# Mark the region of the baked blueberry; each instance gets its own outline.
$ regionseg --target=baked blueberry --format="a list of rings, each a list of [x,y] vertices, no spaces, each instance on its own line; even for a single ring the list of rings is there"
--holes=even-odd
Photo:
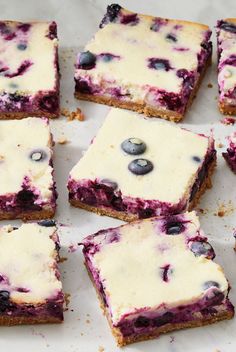
[[[30,155],[30,158],[34,161],[43,161],[46,157],[47,156],[45,152],[42,150],[37,150],[33,151]]]
[[[201,162],[201,158],[197,156],[193,156],[192,158],[195,162],[200,163]]]
[[[89,51],[85,51],[87,52],[81,52],[79,56],[79,59],[78,68],[81,69],[89,70],[94,68],[96,63],[96,55],[95,55]]]
[[[108,62],[109,62],[113,60],[114,59],[119,59],[120,57],[121,56],[110,54],[112,53],[102,53],[98,56],[103,60],[101,61]]]
[[[203,284],[203,288],[204,290],[208,290],[208,289],[213,287],[218,288],[220,288],[220,286],[217,282],[213,281],[208,281]]]
[[[138,155],[144,153],[146,149],[146,145],[141,139],[137,138],[129,138],[122,142],[121,147],[123,151],[124,151],[128,154],[134,155]]]
[[[23,43],[21,43],[17,45],[17,49],[20,50],[24,51],[27,47],[27,45]]]
[[[214,251],[212,247],[208,242],[200,241],[191,241],[190,244],[190,248],[192,252],[193,252],[195,256],[198,256],[203,255],[210,259],[212,259],[216,256],[215,255]]]
[[[143,316],[139,316],[135,322],[134,321],[134,325],[137,329],[138,328],[148,327],[150,324],[150,319],[147,319],[149,318]]]
[[[222,21],[221,25],[220,23],[220,28],[224,30],[232,33],[236,33],[236,26],[232,23],[230,23]]]
[[[128,168],[130,171],[136,175],[143,175],[148,173],[152,171],[153,169],[153,163],[146,159],[135,159],[129,163]]]
[[[158,32],[161,26],[162,26],[166,24],[167,24],[168,20],[161,18],[154,18],[153,21],[152,25],[150,26],[150,30],[155,31],[153,32]]]
[[[35,196],[33,192],[29,190],[24,189],[19,192],[18,193],[16,199],[17,203],[21,205],[19,206],[25,207],[23,206],[28,206],[33,205],[35,198]]]
[[[174,316],[174,314],[170,312],[167,312],[165,313],[161,316],[154,319],[154,324],[157,328],[158,327],[171,322],[173,320]]]
[[[166,35],[166,40],[173,43],[173,42],[177,42],[177,39],[175,35],[170,33]]]
[[[57,110],[59,106],[59,99],[57,95],[55,94],[49,94],[49,95],[42,97],[39,101],[39,108],[48,112],[54,113],[53,112],[57,111]]]
[[[168,71],[173,68],[170,65],[169,60],[165,59],[153,58],[149,58],[148,61],[148,67],[157,70],[163,70]]]
[[[110,22],[114,22],[118,16],[119,13],[122,8],[119,4],[112,4],[107,7],[107,11],[99,26],[101,28],[106,24]]]
[[[173,270],[170,265],[171,264],[167,264],[162,267],[160,267],[160,272],[162,279],[164,282],[168,282],[169,280],[169,275],[172,274]]]
[[[37,223],[41,226],[48,227],[52,227],[56,226],[56,224],[54,220],[48,219],[50,220],[43,220]]]
[[[117,183],[108,179],[102,179],[100,182],[108,187],[112,188],[113,190],[117,189],[118,186]]]
[[[169,222],[165,224],[166,234],[171,235],[176,235],[180,234],[183,230],[184,228],[182,223],[181,222],[173,221],[171,222]]]
[[[9,301],[10,295],[9,291],[5,290],[1,290],[0,293],[0,312],[2,312],[6,311],[6,310],[9,306],[10,302]]]

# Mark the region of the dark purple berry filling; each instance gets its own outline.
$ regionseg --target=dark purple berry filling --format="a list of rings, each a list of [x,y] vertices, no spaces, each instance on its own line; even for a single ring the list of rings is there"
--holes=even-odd
[[[89,70],[94,68],[96,64],[96,55],[95,55],[89,51],[85,51],[87,52],[82,52],[80,53],[77,67],[80,69]]]
[[[233,23],[231,23],[223,21],[218,21],[217,27],[224,30],[232,33],[236,33],[236,25]]]
[[[159,18],[154,18],[153,22],[150,28],[151,31],[158,32],[160,28],[168,23],[168,20],[167,19]]]
[[[38,102],[39,108],[44,111],[50,113],[54,113],[58,111],[59,107],[59,97],[57,93],[53,93],[46,95],[40,98]]]
[[[168,71],[172,69],[172,68],[169,61],[170,60],[158,58],[149,58],[148,61],[148,67],[152,69],[159,70],[163,70]]]
[[[107,7],[107,11],[100,24],[99,27],[102,28],[107,24],[111,22],[115,22],[118,16],[120,11],[123,8],[120,5],[116,4],[112,4]]]

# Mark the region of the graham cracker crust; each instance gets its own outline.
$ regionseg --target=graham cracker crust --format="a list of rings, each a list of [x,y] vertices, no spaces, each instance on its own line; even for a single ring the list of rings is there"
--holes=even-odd
[[[81,202],[81,201],[74,199],[70,199],[69,201],[72,206],[80,208],[89,211],[93,212],[99,215],[103,215],[119,219],[126,222],[130,222],[135,221],[140,219],[137,214],[127,214],[126,212],[113,210],[113,209],[102,207],[104,208],[101,208],[89,205]],[[192,200],[184,211],[190,211],[194,209],[197,205],[198,204],[201,197],[205,192],[206,190],[211,188],[212,187],[212,183],[211,178],[213,173],[216,166],[216,155],[215,157],[212,161],[208,169],[207,174],[204,180],[204,181]]]
[[[82,93],[75,91],[75,96],[77,99],[89,101],[125,109],[132,110],[139,113],[143,113],[149,117],[160,117],[167,120],[175,122],[179,122],[183,119],[186,112],[191,105],[196,95],[202,81],[205,75],[207,69],[211,64],[211,57],[210,55],[200,75],[190,96],[185,110],[182,114],[174,111],[159,108],[155,108],[152,106],[148,105],[144,102],[140,103],[136,103],[127,101],[122,101],[113,97],[105,96],[97,94],[96,95],[84,93]]]
[[[29,212],[31,211],[23,211],[17,214],[13,212],[0,212],[0,220],[7,220],[22,219],[23,221],[30,220],[40,220],[53,218],[55,214],[55,209],[43,209],[41,210],[35,211]]]
[[[0,120],[17,119],[17,120],[29,117],[44,117],[52,119],[57,118],[60,116],[60,112],[54,113],[56,114],[41,111],[39,110],[31,112],[10,112],[4,113],[6,112],[0,112]]]
[[[1,316],[0,319],[0,326],[5,326],[24,325],[40,324],[55,323],[61,323],[64,321],[60,319],[55,317],[50,316],[34,317],[28,317],[24,316],[20,317],[6,316]]]
[[[222,114],[227,115],[236,115],[236,106],[229,105],[219,102],[218,104],[219,110]]]
[[[133,343],[152,339],[156,338],[163,334],[173,331],[187,328],[191,328],[198,327],[211,324],[218,322],[222,320],[228,320],[234,317],[234,311],[223,311],[219,313],[213,317],[209,318],[202,318],[198,320],[194,320],[186,322],[180,323],[169,323],[162,326],[156,328],[151,332],[137,336],[133,337],[132,336],[128,337],[124,337],[121,333],[119,328],[113,326],[109,313],[109,312],[104,304],[103,300],[95,284],[91,273],[85,261],[85,266],[94,287],[102,310],[108,321],[112,333],[116,340],[118,346],[121,347]]]

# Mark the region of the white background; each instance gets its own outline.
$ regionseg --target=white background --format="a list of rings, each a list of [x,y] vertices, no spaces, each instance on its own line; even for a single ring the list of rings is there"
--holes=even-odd
[[[75,55],[95,33],[109,1],[105,0],[14,0],[6,1],[0,0],[0,13],[1,19],[29,20],[33,19],[48,20],[57,20],[60,41],[60,54],[62,106],[73,110],[77,107],[81,108],[87,118],[84,122],[74,121],[68,123],[64,117],[50,123],[55,141],[64,136],[71,142],[64,145],[55,144],[55,172],[59,197],[56,218],[63,225],[60,229],[62,248],[61,255],[68,259],[60,265],[64,291],[70,294],[70,303],[65,314],[65,322],[61,325],[6,327],[0,327],[0,351],[19,352],[95,352],[103,349],[107,352],[118,351],[106,320],[102,314],[93,288],[84,268],[82,255],[80,249],[73,253],[68,253],[68,246],[79,242],[84,236],[100,229],[121,224],[120,221],[100,216],[70,207],[67,201],[66,181],[70,170],[79,159],[102,123],[109,109],[108,107],[92,103],[76,101],[73,97],[74,84],[73,77]],[[233,229],[236,224],[235,214],[236,194],[236,176],[229,170],[221,156],[222,150],[226,147],[225,138],[236,127],[223,125],[220,121],[221,117],[217,109],[216,57],[214,49],[213,63],[203,82],[198,95],[184,121],[184,126],[194,131],[208,133],[212,128],[218,145],[220,141],[225,147],[218,150],[218,166],[213,178],[213,188],[202,197],[199,207],[205,210],[205,214],[200,215],[202,226],[214,247],[217,255],[216,260],[223,266],[232,286],[230,297],[236,305],[236,255],[233,250],[234,243]],[[210,326],[171,333],[151,341],[131,345],[125,348],[126,351],[152,352],[156,351],[167,352],[199,351],[204,352],[233,352],[236,348],[236,324],[234,319]],[[210,25],[213,30],[213,42],[215,43],[214,25],[217,19],[236,16],[235,0],[203,0],[192,1],[186,0],[147,0],[143,1],[131,0],[129,1],[117,1],[122,5],[134,11],[166,17],[197,21]],[[224,217],[215,216],[221,204],[225,204],[229,211],[229,201],[232,201],[232,212],[228,212]],[[207,88],[208,83],[213,83],[213,88]]]

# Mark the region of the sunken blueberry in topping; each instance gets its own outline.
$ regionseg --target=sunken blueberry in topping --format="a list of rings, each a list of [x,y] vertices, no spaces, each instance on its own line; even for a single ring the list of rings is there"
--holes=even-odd
[[[85,51],[87,52],[81,52],[79,56],[79,59],[78,68],[81,69],[89,70],[94,68],[96,63],[96,56],[92,53],[89,51]]]
[[[119,13],[122,8],[119,4],[112,4],[107,7],[107,12],[104,17],[99,26],[101,28],[103,28],[105,24],[109,23],[110,22],[115,22],[116,18],[117,18]]]
[[[99,56],[100,59],[101,57],[102,61],[107,62],[109,62],[113,60],[114,59],[120,59],[120,56],[111,54],[112,53],[101,53]]]
[[[24,32],[26,32],[30,29],[31,25],[32,24],[24,23],[22,25],[21,23],[18,27],[18,29]]]
[[[30,158],[34,161],[43,161],[46,157],[47,156],[45,152],[42,150],[37,150],[33,151],[30,155]]]
[[[22,51],[26,49],[27,47],[27,45],[23,43],[21,43],[17,45],[17,49]]]
[[[122,150],[129,154],[134,155],[138,155],[144,153],[146,149],[146,145],[141,139],[137,138],[130,138],[122,142],[121,146]]]
[[[219,289],[220,287],[219,283],[218,283],[214,281],[208,281],[203,284],[203,288],[204,290],[208,290],[210,288],[214,287]]]
[[[161,316],[154,319],[154,324],[157,328],[158,327],[171,322],[173,320],[174,316],[174,314],[170,312],[167,312]]]
[[[27,71],[29,67],[33,65],[33,63],[31,61],[27,60],[23,61],[22,63],[15,72],[11,73],[7,73],[6,72],[5,77],[11,78],[16,77],[22,75]]]
[[[161,267],[160,268],[160,274],[162,278],[163,281],[165,282],[169,282],[169,278],[170,280],[169,276],[173,273],[173,269],[172,269],[170,264],[167,264]]]
[[[171,235],[177,235],[181,233],[184,229],[184,227],[182,223],[177,221],[170,221],[172,222],[167,222],[165,225],[166,234]]]
[[[118,186],[117,183],[108,179],[102,179],[100,182],[108,187],[112,188],[113,190],[117,189]]]
[[[9,306],[9,301],[10,295],[9,291],[5,290],[1,290],[0,293],[0,312],[2,312],[6,311],[6,310]]]
[[[143,175],[148,173],[152,171],[153,169],[153,165],[149,160],[145,159],[135,159],[129,163],[128,168],[133,174],[138,175]]]
[[[38,222],[39,225],[41,226],[48,227],[52,227],[56,226],[56,224],[54,220],[48,219],[50,220],[43,220]]]
[[[232,33],[236,33],[236,28],[235,24],[222,21],[220,24],[220,28],[224,30]]]
[[[201,162],[201,158],[197,156],[193,156],[192,158],[195,162],[200,163]]]
[[[16,198],[18,205],[19,203],[22,207],[27,206],[33,205],[35,198],[35,196],[33,192],[32,191],[23,189],[19,192],[18,193]]]
[[[148,327],[150,324],[150,320],[147,318],[143,316],[139,316],[135,322],[134,321],[134,325],[137,329],[138,328]]]
[[[169,60],[165,59],[153,58],[149,58],[148,61],[148,67],[157,70],[163,70],[168,71],[173,68],[170,65]]]
[[[153,22],[150,28],[151,31],[158,32],[161,27],[162,26],[167,24],[168,20],[161,18],[155,18],[153,21]]]
[[[203,255],[209,259],[213,259],[215,256],[215,255],[214,251],[212,247],[208,242],[200,241],[191,241],[190,244],[190,249],[194,254],[195,256],[199,256]]]
[[[174,43],[172,42],[177,42],[177,40],[176,36],[173,34],[170,33],[166,35],[166,40],[169,42]]]
[[[59,106],[59,100],[57,95],[53,94],[50,94],[41,98],[39,102],[39,106],[41,109],[51,113],[56,112]]]

